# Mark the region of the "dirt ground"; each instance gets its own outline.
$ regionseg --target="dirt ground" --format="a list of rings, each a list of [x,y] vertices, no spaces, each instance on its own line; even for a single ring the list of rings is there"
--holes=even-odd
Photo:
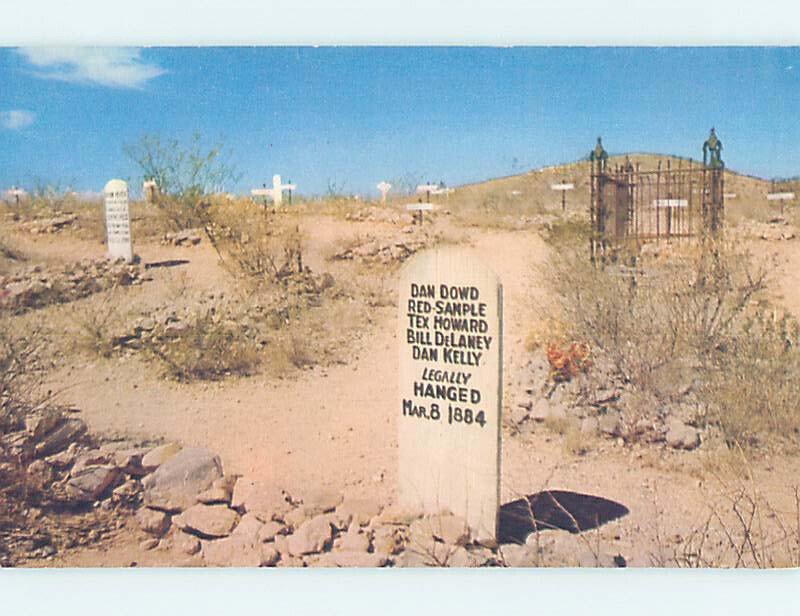
[[[371,310],[371,323],[349,347],[345,363],[302,370],[285,378],[258,375],[206,383],[182,384],[160,378],[149,364],[137,358],[74,358],[50,376],[50,383],[96,434],[144,440],[165,440],[209,448],[222,458],[226,473],[240,474],[290,490],[323,485],[353,496],[371,496],[387,503],[395,500],[397,480],[397,371],[396,308],[380,307]],[[649,566],[657,562],[659,550],[684,539],[706,514],[708,503],[722,497],[724,484],[742,479],[740,467],[725,465],[720,453],[704,449],[684,453],[653,446],[629,446],[609,439],[592,441],[582,456],[566,452],[562,436],[544,429],[522,437],[504,428],[502,464],[502,503],[546,488],[570,490],[611,499],[625,505],[630,513],[591,532],[588,539],[624,556],[629,566]],[[515,405],[513,385],[527,359],[526,337],[549,303],[539,275],[551,249],[536,229],[504,230],[474,227],[455,231],[499,276],[505,289],[505,409]],[[226,286],[229,276],[207,240],[194,247],[165,246],[156,241],[136,241],[134,227],[134,248],[144,263],[188,259],[186,265],[148,270],[153,280],[129,292],[162,303],[177,283],[210,290]],[[195,564],[175,552],[139,548],[143,535],[130,523],[114,540],[93,548],[74,550],[56,556],[47,566],[159,566]],[[357,231],[381,234],[381,225],[310,215],[301,220],[310,243],[304,260],[314,271],[330,271],[346,279],[351,263],[331,263],[324,258],[337,239]],[[800,458],[775,454],[753,458],[748,469],[761,492],[777,510],[792,511],[790,487],[798,483]],[[105,255],[104,245],[61,233],[50,236],[16,235],[15,242],[32,260],[69,261]],[[800,263],[800,242],[760,243],[753,250],[775,252],[778,264],[773,283],[774,292],[800,318],[800,287],[796,284]]]

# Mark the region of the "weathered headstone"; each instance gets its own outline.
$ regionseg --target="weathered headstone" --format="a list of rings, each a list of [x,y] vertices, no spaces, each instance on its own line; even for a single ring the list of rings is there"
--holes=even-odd
[[[462,248],[443,248],[420,253],[405,266],[400,280],[399,339],[400,344],[398,417],[399,429],[399,482],[400,498],[402,506],[428,513],[436,513],[447,510],[465,519],[477,539],[495,540],[499,500],[502,375],[502,288],[496,275]]]
[[[130,225],[128,194],[128,187],[126,181],[115,179],[108,182],[104,187],[105,209],[108,249],[110,257],[114,259],[123,259],[128,262],[132,262],[133,258]]]

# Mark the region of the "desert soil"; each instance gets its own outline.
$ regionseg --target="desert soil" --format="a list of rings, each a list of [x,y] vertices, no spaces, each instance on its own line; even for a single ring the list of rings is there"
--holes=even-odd
[[[184,385],[160,379],[151,365],[137,359],[79,360],[53,374],[52,386],[63,390],[62,399],[77,408],[92,432],[102,435],[170,441],[209,448],[221,456],[226,472],[246,475],[290,490],[323,485],[355,496],[371,495],[388,504],[395,498],[397,452],[396,427],[397,369],[396,310],[390,307],[374,309],[371,326],[351,345],[346,363],[301,371],[289,378],[258,376]],[[659,544],[696,528],[708,502],[721,493],[721,483],[738,479],[732,471],[713,471],[714,453],[704,451],[677,452],[654,446],[625,446],[612,440],[593,440],[584,456],[567,453],[562,436],[542,429],[523,437],[503,431],[502,502],[547,488],[567,489],[615,500],[628,508],[631,513],[600,528],[590,539],[604,544],[607,551],[623,554],[630,566],[649,566]],[[476,255],[496,271],[504,285],[506,409],[515,404],[512,386],[526,360],[525,340],[533,322],[540,318],[548,300],[539,275],[550,249],[537,231],[463,230]],[[154,241],[134,243],[144,263],[186,258],[188,265],[149,270],[154,279],[134,291],[162,302],[177,279],[193,287],[215,289],[229,278],[206,240],[196,247],[165,247]],[[139,549],[140,536],[133,523],[111,543],[58,555],[51,565],[70,566],[181,565],[186,558],[170,552]],[[304,224],[311,243],[306,261],[315,271],[334,271],[336,276],[347,276],[348,265],[326,263],[323,256],[337,237],[351,233],[354,225],[375,233],[375,226],[328,217],[309,217]],[[776,506],[791,510],[787,486],[795,484],[800,468],[798,458],[772,455],[750,466],[760,490]],[[60,234],[53,236],[18,236],[19,245],[36,259],[65,261],[104,256],[104,245]],[[778,253],[774,292],[800,317],[800,292],[795,279],[800,266],[800,242],[763,243],[755,248]]]

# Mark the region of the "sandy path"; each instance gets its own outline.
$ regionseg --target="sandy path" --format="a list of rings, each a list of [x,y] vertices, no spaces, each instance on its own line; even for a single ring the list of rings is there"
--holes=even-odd
[[[57,375],[57,381],[71,387],[64,397],[77,405],[93,431],[142,438],[163,438],[212,449],[221,456],[228,472],[246,474],[301,493],[306,486],[326,485],[349,494],[373,495],[385,503],[395,499],[397,448],[396,438],[397,352],[395,309],[375,310],[373,325],[349,364],[305,371],[291,379],[273,380],[261,376],[212,384],[179,385],[158,379],[138,360],[104,361],[75,365]],[[504,502],[551,487],[608,497],[628,507],[630,514],[602,528],[603,548],[624,553],[632,565],[649,565],[657,503],[669,513],[662,517],[663,532],[678,531],[695,526],[713,487],[701,481],[705,452],[677,453],[656,449],[624,448],[610,441],[594,442],[588,455],[578,457],[565,453],[562,438],[543,430],[524,438],[504,434],[502,497]],[[547,257],[547,246],[535,233],[482,231],[473,234],[472,250],[500,275],[505,290],[505,392],[525,359],[524,342],[532,324],[541,314],[544,296],[533,272]],[[193,285],[211,288],[226,277],[210,248],[179,250],[155,246],[141,248],[149,261],[190,255],[192,263],[185,270]],[[788,460],[780,474],[763,465],[759,468],[764,492],[779,493],[800,470],[798,460]],[[800,304],[791,273],[800,262],[800,250],[787,247],[780,288],[794,308]],[[135,549],[123,541],[124,553],[100,552],[65,560],[64,564],[120,564]],[[315,269],[325,269],[319,245],[311,251],[309,261]],[[151,284],[154,293],[167,284],[166,272]],[[326,243],[337,234],[327,233]]]

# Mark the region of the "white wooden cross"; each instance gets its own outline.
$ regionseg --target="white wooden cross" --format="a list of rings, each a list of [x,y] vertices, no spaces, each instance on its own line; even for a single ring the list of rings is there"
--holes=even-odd
[[[767,200],[772,201],[780,201],[781,215],[785,214],[784,213],[784,206],[786,201],[790,201],[795,199],[795,192],[781,192],[777,193],[767,193]]]
[[[273,176],[273,187],[270,189],[264,188],[251,190],[251,195],[258,196],[271,197],[275,206],[280,206],[282,203],[283,190],[289,190],[289,200],[291,204],[291,192],[297,189],[295,184],[282,184],[280,175],[277,174]]]
[[[417,194],[425,194],[428,202],[430,201],[430,196],[434,190],[438,190],[439,186],[435,184],[426,184],[422,185],[418,185],[416,189]]]
[[[17,187],[13,187],[5,193],[10,197],[14,198],[16,205],[19,205],[20,198],[27,196],[27,192],[23,189]]]
[[[390,183],[383,181],[376,185],[381,194],[381,199],[382,205],[386,203],[387,194],[392,187]]]
[[[555,191],[561,191],[562,199],[562,211],[565,211],[566,207],[566,191],[574,189],[574,184],[562,181],[561,183],[557,184],[552,184],[551,189]]]

